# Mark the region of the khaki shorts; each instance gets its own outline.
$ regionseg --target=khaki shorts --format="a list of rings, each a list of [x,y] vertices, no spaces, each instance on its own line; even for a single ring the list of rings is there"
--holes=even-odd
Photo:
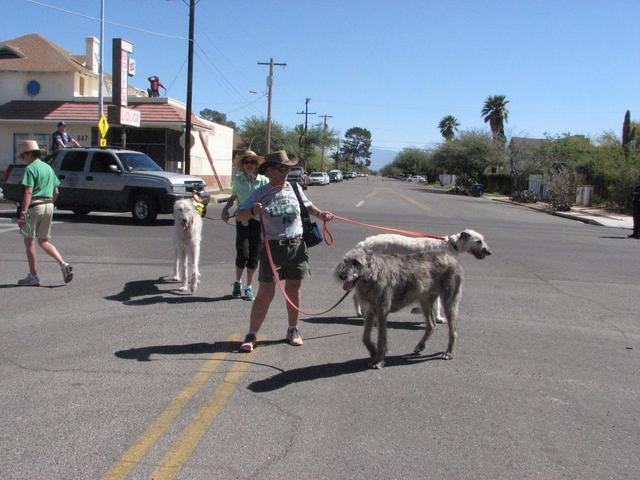
[[[50,238],[53,209],[53,203],[48,203],[44,204],[36,205],[29,208],[25,219],[26,223],[21,232],[24,237],[29,238],[37,238],[40,240],[47,240]]]
[[[269,241],[269,245],[274,263],[280,279],[301,280],[309,276],[310,270],[308,252],[306,245],[301,238],[297,238],[282,246],[278,240],[273,240]],[[271,269],[266,252],[266,248],[261,248],[258,280],[261,282],[274,282],[274,278]]]

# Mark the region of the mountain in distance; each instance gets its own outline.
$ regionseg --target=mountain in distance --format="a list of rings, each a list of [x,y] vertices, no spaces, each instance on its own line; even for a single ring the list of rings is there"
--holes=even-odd
[[[372,170],[379,170],[386,165],[392,162],[396,156],[399,152],[394,150],[384,149],[372,147],[370,150],[371,152],[371,165],[368,167]]]

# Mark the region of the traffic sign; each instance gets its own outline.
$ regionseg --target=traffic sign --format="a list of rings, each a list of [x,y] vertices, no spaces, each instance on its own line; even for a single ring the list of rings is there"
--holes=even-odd
[[[101,138],[100,141],[100,146],[102,147],[106,147],[107,145],[107,139],[105,138]]]
[[[106,117],[104,113],[103,113],[98,123],[98,127],[101,134],[101,137],[104,138],[109,128],[109,124]]]

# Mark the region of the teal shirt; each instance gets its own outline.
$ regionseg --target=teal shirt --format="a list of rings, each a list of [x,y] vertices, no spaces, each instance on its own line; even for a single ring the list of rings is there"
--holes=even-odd
[[[238,207],[244,203],[254,192],[262,186],[270,183],[267,177],[258,174],[252,182],[247,181],[247,176],[242,172],[235,175],[232,182],[232,193],[237,197]],[[255,220],[259,218],[254,215]]]
[[[37,197],[53,197],[54,190],[60,183],[54,171],[50,166],[39,159],[37,159],[27,166],[23,175],[22,184],[26,187],[32,187],[32,196]]]

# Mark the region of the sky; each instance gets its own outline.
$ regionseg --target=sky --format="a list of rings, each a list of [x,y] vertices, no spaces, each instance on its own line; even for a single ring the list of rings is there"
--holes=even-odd
[[[455,115],[463,129],[489,130],[479,113],[488,95],[506,95],[509,114],[505,129],[508,136],[542,137],[546,134],[581,134],[596,138],[607,130],[620,135],[625,111],[630,109],[632,118],[640,120],[640,3],[636,0],[395,0],[199,0],[196,4],[193,109],[195,113],[207,107],[222,112],[238,124],[250,116],[266,117],[268,67],[257,62],[287,63],[286,67],[274,67],[272,120],[290,128],[304,121],[305,99],[310,97],[308,122],[312,125],[323,121],[319,115],[331,115],[326,124],[341,134],[354,125],[371,130],[373,149],[388,156],[402,149],[432,147],[443,140],[436,125],[444,115]],[[123,38],[133,42],[137,73],[129,82],[146,90],[148,75],[158,75],[172,97],[186,103],[189,0],[105,0],[105,71],[111,71],[111,38]],[[74,54],[85,53],[85,36],[99,37],[100,0],[0,0],[0,41],[38,32]]]

